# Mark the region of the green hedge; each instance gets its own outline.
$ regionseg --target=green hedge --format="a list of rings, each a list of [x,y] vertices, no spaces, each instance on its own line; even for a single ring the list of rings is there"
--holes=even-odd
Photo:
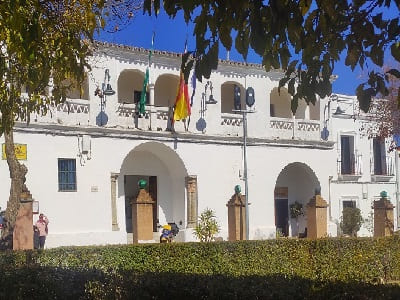
[[[95,247],[65,247],[39,251],[0,252],[0,299],[124,299],[128,298],[147,299],[191,298],[196,299],[374,299],[400,299],[400,285],[387,283],[400,280],[400,237],[376,239],[333,239],[309,240],[285,239],[257,241],[202,243],[184,243]]]

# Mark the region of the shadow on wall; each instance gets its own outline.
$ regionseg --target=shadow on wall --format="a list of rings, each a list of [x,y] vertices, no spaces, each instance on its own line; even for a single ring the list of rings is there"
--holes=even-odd
[[[137,273],[127,270],[115,270],[107,274],[99,269],[59,268],[50,268],[34,266],[28,268],[18,268],[11,272],[0,272],[0,279],[1,286],[0,299],[51,299],[55,298],[66,299],[230,299],[369,299],[400,299],[400,285],[348,282],[326,282],[316,281],[294,276],[290,278],[280,275],[235,277],[222,275],[209,275],[174,273]]]

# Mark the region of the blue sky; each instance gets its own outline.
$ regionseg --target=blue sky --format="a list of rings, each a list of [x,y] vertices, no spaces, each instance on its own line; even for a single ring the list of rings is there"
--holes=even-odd
[[[99,39],[115,43],[147,48],[151,48],[151,42],[152,32],[155,31],[155,49],[176,52],[183,52],[186,36],[188,39],[188,50],[194,50],[195,46],[195,40],[193,36],[193,24],[186,25],[181,14],[178,14],[175,19],[171,19],[161,10],[160,14],[157,18],[153,16],[144,15],[139,11],[130,25],[115,33],[101,33]],[[364,81],[360,79],[364,73],[357,67],[353,73],[350,68],[345,66],[344,59],[337,63],[333,72],[340,77],[333,83],[333,92],[342,94],[355,95],[356,86]],[[261,58],[253,52],[249,50],[248,62],[261,63]],[[243,61],[243,57],[233,50],[230,52],[230,60]],[[226,59],[226,50],[221,46],[220,53],[220,58]]]

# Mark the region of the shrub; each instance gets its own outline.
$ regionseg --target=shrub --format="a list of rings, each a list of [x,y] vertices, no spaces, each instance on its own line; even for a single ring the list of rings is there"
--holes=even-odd
[[[361,227],[363,223],[363,218],[362,218],[360,209],[355,207],[345,207],[344,209],[343,207],[342,218],[340,224],[341,229],[344,234],[347,234],[353,237],[356,237],[358,232]]]
[[[194,235],[202,242],[210,242],[214,240],[215,236],[219,231],[220,230],[215,214],[211,209],[208,208],[203,211],[199,217],[198,223],[194,229]]]
[[[396,280],[400,280],[400,237],[389,238],[327,239],[313,240],[284,239],[260,241],[247,241],[204,243],[182,243],[139,245],[128,245],[93,247],[65,247],[40,251],[14,251],[0,252],[0,299],[200,299],[400,299],[400,286],[378,283]]]

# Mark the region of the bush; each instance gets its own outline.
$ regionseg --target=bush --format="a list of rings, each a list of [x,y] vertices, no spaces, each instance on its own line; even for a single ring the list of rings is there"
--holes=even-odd
[[[400,280],[400,237],[387,238],[331,239],[312,240],[282,239],[277,240],[200,243],[183,243],[94,247],[65,247],[40,251],[32,251],[0,252],[0,299],[180,299],[184,298],[203,299],[379,299],[400,299],[400,285],[376,284],[382,281]]]
[[[210,242],[214,240],[215,236],[219,231],[220,230],[215,214],[211,209],[208,208],[203,211],[199,217],[198,223],[194,229],[194,235],[202,242]]]
[[[353,237],[357,237],[357,233],[360,229],[363,222],[363,218],[362,218],[360,209],[355,207],[344,207],[343,210],[342,215],[342,219],[340,223],[340,226],[344,234],[347,234]]]

